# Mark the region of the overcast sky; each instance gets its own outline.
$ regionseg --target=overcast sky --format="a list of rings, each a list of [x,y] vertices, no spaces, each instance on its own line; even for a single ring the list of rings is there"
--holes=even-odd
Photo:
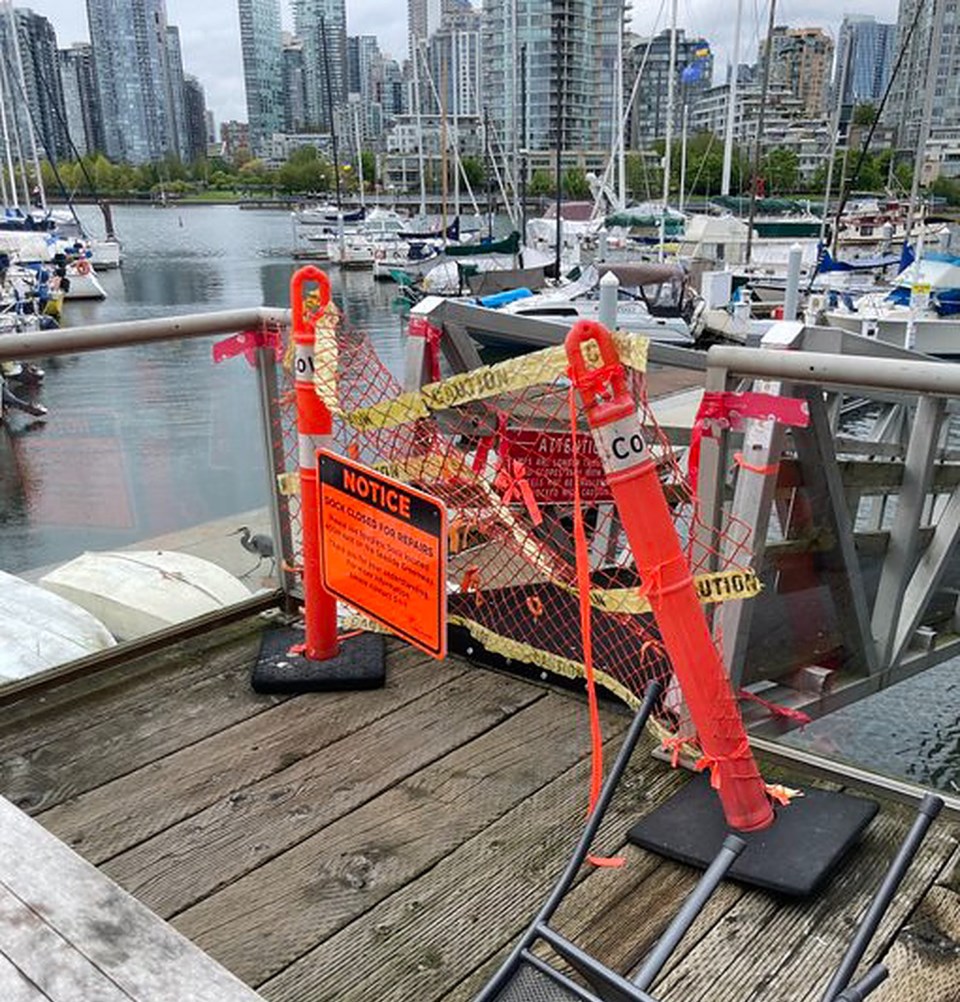
[[[180,28],[185,71],[199,78],[205,90],[208,108],[212,109],[218,123],[226,119],[246,119],[238,22],[237,0],[167,0],[168,20]],[[777,22],[800,26],[822,26],[835,36],[844,13],[870,13],[885,21],[895,21],[899,0],[778,0]],[[737,0],[678,0],[678,22],[688,33],[702,35],[712,43],[718,78],[723,79],[722,68],[732,56],[733,25]],[[349,34],[377,34],[382,49],[401,59],[406,53],[406,3],[402,0],[346,0]],[[55,27],[59,45],[66,48],[71,42],[88,40],[85,0],[15,0],[15,5],[29,7],[49,18]],[[758,37],[765,32],[768,8],[766,0],[743,0],[744,17],[741,38],[741,61],[747,61],[755,55]],[[663,29],[669,16],[670,0],[634,0],[633,29],[644,34]],[[281,0],[284,11],[284,27],[292,29],[289,0]]]

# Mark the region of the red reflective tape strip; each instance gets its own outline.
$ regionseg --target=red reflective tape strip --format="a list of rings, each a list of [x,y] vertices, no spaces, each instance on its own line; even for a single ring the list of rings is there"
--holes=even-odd
[[[212,358],[215,365],[243,353],[251,367],[256,365],[255,351],[259,348],[274,348],[275,357],[279,360],[282,354],[282,341],[279,330],[257,330],[241,332],[216,342],[212,347]]]
[[[734,452],[734,461],[736,465],[745,470],[762,475],[775,475],[779,472],[780,466],[779,461],[771,464],[761,465],[751,464],[746,460],[741,452]]]
[[[755,703],[763,707],[776,717],[793,721],[799,724],[801,728],[812,722],[812,717],[802,711],[784,707],[769,701],[751,692],[741,689],[737,694],[739,699]]]
[[[719,429],[739,427],[742,419],[773,420],[790,426],[809,427],[809,409],[806,402],[795,398],[757,392],[706,391],[703,395],[691,431],[691,440],[688,452],[688,477],[692,493],[696,494],[698,481],[701,443],[703,436],[714,437]]]

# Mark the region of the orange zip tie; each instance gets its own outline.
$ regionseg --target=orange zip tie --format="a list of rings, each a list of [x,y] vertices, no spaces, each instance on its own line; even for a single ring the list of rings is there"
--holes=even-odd
[[[472,591],[475,595],[476,603],[478,607],[484,603],[484,599],[480,593],[480,568],[476,565],[471,565],[466,568],[461,581],[461,592],[466,594]]]
[[[592,648],[589,561],[588,549],[580,499],[580,484],[578,466],[577,433],[577,420],[574,383],[571,379],[568,398],[573,443],[571,455],[573,471],[573,522],[580,618],[591,738],[591,774],[588,816],[593,813],[600,794],[603,778],[603,757],[602,734],[593,667]],[[621,867],[626,863],[622,857],[608,857],[589,854],[586,858],[594,865],[600,867]]]
[[[766,476],[775,475],[779,472],[780,466],[780,462],[764,465],[755,465],[748,462],[740,451],[734,453],[734,460],[735,464],[744,470]]]
[[[714,757],[706,753],[702,754],[700,759],[694,764],[694,769],[698,772],[710,769],[710,784],[713,789],[719,791],[721,787],[721,775],[719,766],[722,761],[732,761],[750,756],[750,750],[747,742],[744,739],[730,755],[721,757]]]
[[[765,784],[766,793],[776,802],[782,806],[789,806],[793,799],[804,796],[803,791],[796,789],[787,787],[781,784]]]
[[[359,445],[355,442],[348,443],[347,451],[348,457],[355,462],[359,460]]]
[[[690,742],[681,736],[675,736],[673,737],[663,737],[661,744],[663,749],[670,752],[670,764],[672,768],[678,768],[681,751],[682,747]]]
[[[451,553],[455,554],[459,552],[461,548],[461,541],[466,537],[467,528],[464,522],[459,518],[455,518],[450,522],[448,531],[449,537],[449,548]]]
[[[539,597],[534,595],[526,597],[526,606],[536,621],[543,615],[544,611],[543,603]]]
[[[532,488],[526,474],[525,466],[521,461],[510,458],[504,458],[494,480],[494,487],[501,492],[501,499],[504,504],[522,500],[534,526],[539,526],[543,522],[543,517],[535,498]]]

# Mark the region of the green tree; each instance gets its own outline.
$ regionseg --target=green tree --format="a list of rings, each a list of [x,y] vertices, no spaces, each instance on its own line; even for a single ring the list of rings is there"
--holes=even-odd
[[[483,162],[475,157],[468,156],[461,159],[461,164],[463,173],[472,188],[476,191],[482,189],[486,180],[486,171]]]
[[[853,112],[852,124],[862,126],[871,126],[877,117],[877,108],[871,103],[867,102],[856,105]]]
[[[587,199],[590,195],[590,187],[583,169],[578,167],[567,169],[562,178],[563,191],[565,195],[572,199]]]
[[[762,162],[763,174],[766,180],[767,195],[785,194],[796,191],[799,177],[797,153],[792,150],[781,148],[775,148],[767,153]]]
[[[375,153],[368,151],[361,152],[361,162],[365,187],[371,190],[375,190],[378,184],[377,165],[377,159]]]
[[[315,147],[306,146],[295,150],[277,173],[276,182],[284,191],[291,192],[328,191],[333,183],[332,167],[326,160],[320,157]]]
[[[540,196],[553,195],[555,191],[554,175],[550,171],[543,169],[539,169],[534,172],[531,178],[530,185],[530,194],[534,196]]]

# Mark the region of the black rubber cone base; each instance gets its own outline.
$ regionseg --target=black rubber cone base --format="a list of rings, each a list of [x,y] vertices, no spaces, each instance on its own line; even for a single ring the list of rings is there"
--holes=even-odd
[[[876,802],[819,789],[806,789],[803,796],[794,799],[789,806],[776,807],[776,820],[769,828],[751,833],[736,832],[748,845],[727,873],[730,879],[792,897],[807,897],[815,892],[847,853],[879,809]],[[628,840],[660,855],[705,869],[711,863],[730,829],[726,823],[718,795],[703,775],[689,781],[679,792],[632,827],[628,833]]]
[[[302,626],[270,627],[263,634],[258,660],[252,671],[251,685],[256,692],[293,694],[314,691],[357,690],[379,688],[385,684],[385,636],[374,633],[360,633],[342,641],[337,657],[323,661],[309,660],[301,655],[290,655],[290,648],[303,643],[304,631]]]

